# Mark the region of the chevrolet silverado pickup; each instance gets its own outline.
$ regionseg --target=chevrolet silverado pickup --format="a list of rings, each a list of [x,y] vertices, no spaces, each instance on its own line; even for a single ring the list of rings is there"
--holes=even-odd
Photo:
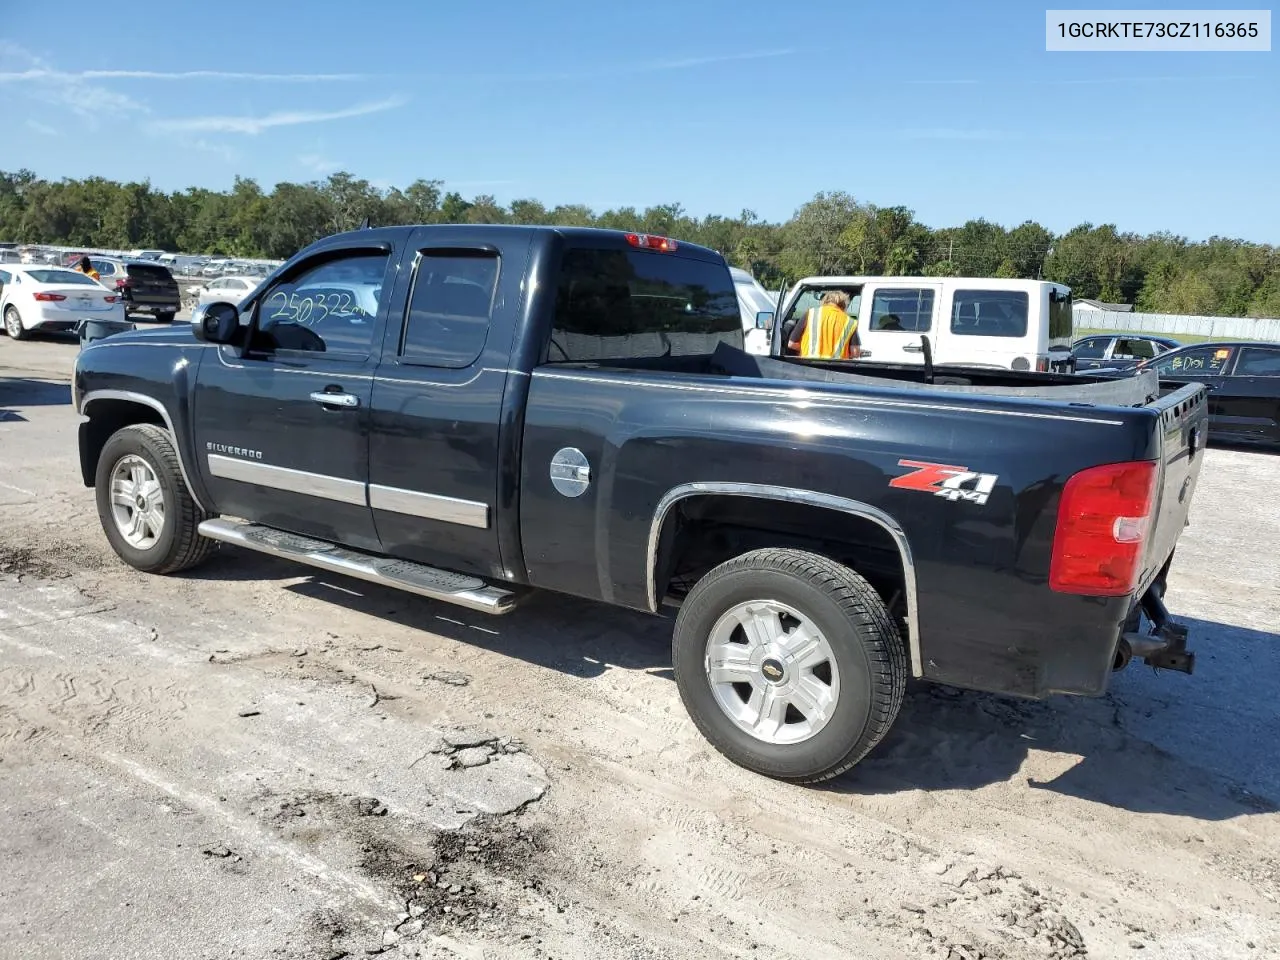
[[[854,766],[888,731],[899,709],[908,677],[1014,695],[1097,694],[1130,658],[1190,673],[1186,630],[1167,615],[1165,580],[1202,465],[1207,410],[1204,387],[1192,383],[1162,397],[1155,375],[1110,380],[1042,373],[761,357],[747,354],[732,276],[720,254],[679,240],[636,233],[548,227],[436,225],[365,229],[325,238],[298,253],[239,303],[203,304],[189,326],[107,336],[82,347],[73,378],[83,482],[94,490],[105,537],[126,564],[161,575],[192,568],[223,542],[491,614],[509,613],[530,590],[557,591],[673,618],[673,666],[680,697],[699,729],[729,759],[761,774],[802,783],[826,779]]]

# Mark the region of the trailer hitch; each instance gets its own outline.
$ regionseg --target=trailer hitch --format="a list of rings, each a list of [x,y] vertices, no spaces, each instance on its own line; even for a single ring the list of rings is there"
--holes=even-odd
[[[1172,619],[1162,599],[1163,590],[1158,590],[1153,586],[1144,595],[1140,603],[1142,613],[1146,615],[1153,628],[1150,634],[1127,632],[1122,635],[1117,659],[1127,663],[1132,657],[1138,657],[1150,666],[1190,674],[1194,671],[1195,654],[1187,650],[1188,629]]]

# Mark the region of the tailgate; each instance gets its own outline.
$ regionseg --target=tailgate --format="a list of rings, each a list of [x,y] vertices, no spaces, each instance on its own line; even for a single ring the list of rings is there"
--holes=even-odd
[[[1191,503],[1203,461],[1208,429],[1207,390],[1202,384],[1187,384],[1149,404],[1147,408],[1160,412],[1159,428],[1161,432],[1160,454],[1162,469],[1149,544],[1139,591],[1140,596],[1156,578],[1171,555],[1188,520]]]
[[[177,283],[167,268],[161,266],[130,264],[127,269],[130,280],[129,286],[133,299],[166,302],[180,300],[180,295]]]

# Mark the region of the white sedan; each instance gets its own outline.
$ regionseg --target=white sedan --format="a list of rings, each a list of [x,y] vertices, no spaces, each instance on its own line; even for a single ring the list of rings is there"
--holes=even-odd
[[[198,304],[203,304],[222,301],[237,305],[257,286],[259,278],[224,277],[198,285],[187,287],[187,294],[195,298]]]
[[[5,330],[11,338],[22,340],[37,331],[48,332],[73,330],[82,319],[125,320],[125,306],[120,297],[85,274],[64,268],[36,265],[0,264],[0,312]]]

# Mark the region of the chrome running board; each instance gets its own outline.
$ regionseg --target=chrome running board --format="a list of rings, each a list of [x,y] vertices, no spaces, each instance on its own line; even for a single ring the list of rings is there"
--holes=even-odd
[[[199,534],[205,537],[375,583],[493,615],[503,615],[515,608],[518,598],[515,593],[489,584],[479,578],[441,570],[419,563],[366,553],[310,537],[302,536],[262,525],[216,518],[204,521],[198,527]]]

